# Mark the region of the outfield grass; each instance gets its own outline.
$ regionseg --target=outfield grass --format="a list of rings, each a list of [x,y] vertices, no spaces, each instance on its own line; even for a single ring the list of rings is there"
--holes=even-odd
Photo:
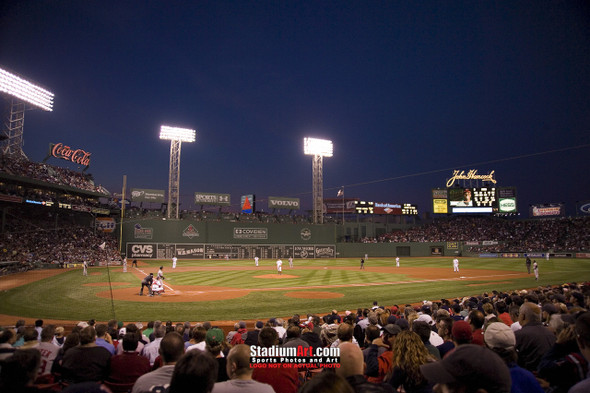
[[[283,265],[283,274],[297,275],[297,278],[273,279],[255,278],[260,275],[276,274],[276,264],[269,260],[262,261],[258,269],[243,269],[253,267],[253,261],[181,261],[178,266],[208,267],[213,269],[205,271],[180,272],[171,270],[171,261],[151,261],[140,270],[156,272],[159,265],[165,264],[166,283],[171,286],[213,286],[251,289],[250,293],[237,299],[209,301],[166,303],[156,301],[145,302],[113,300],[97,297],[96,293],[108,290],[108,286],[82,286],[88,283],[108,282],[108,276],[113,283],[128,283],[113,288],[130,287],[140,289],[140,278],[130,273],[123,273],[120,268],[91,268],[91,276],[83,277],[80,269],[72,270],[9,290],[0,293],[0,313],[29,318],[76,320],[107,320],[114,317],[126,321],[143,321],[155,319],[178,321],[228,320],[268,318],[275,316],[287,316],[296,313],[328,313],[331,309],[344,310],[370,306],[375,299],[382,305],[414,303],[425,299],[434,300],[479,294],[485,291],[533,288],[542,285],[554,285],[575,281],[590,281],[590,260],[578,259],[557,259],[539,261],[540,279],[537,283],[532,275],[525,277],[499,276],[470,279],[423,280],[392,272],[370,272],[373,267],[394,267],[394,259],[371,258],[365,263],[366,271],[360,271],[358,259],[295,260],[295,269],[289,269],[287,261]],[[523,259],[503,259],[461,258],[461,269],[503,270],[509,273],[527,271]],[[439,258],[401,258],[402,267],[417,267],[430,272],[439,268],[452,270],[451,257]],[[338,292],[343,297],[328,299],[303,299],[284,296],[285,292],[306,291]],[[311,266],[317,269],[304,269]],[[376,284],[364,286],[358,284]]]

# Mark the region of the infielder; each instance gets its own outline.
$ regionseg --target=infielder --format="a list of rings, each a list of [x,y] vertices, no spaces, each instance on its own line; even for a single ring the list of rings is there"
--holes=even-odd
[[[257,268],[259,265],[259,257],[257,256],[254,257],[255,265]]]
[[[535,280],[538,281],[539,275],[538,265],[535,259],[533,262],[533,271],[535,276]]]
[[[396,267],[399,267],[400,265],[400,258],[398,257],[396,257]]]
[[[278,259],[276,263],[277,267],[277,271],[279,275],[282,275],[282,263],[283,263],[281,259]]]
[[[288,260],[289,262],[289,267],[292,268],[293,268],[293,258],[291,257],[290,256]]]
[[[365,262],[363,258],[361,258],[360,263],[360,269],[363,270],[364,270],[364,264]]]
[[[454,272],[459,272],[459,262],[458,258],[455,258],[453,261],[453,266]]]
[[[127,272],[127,259],[126,256],[123,260],[123,272]]]
[[[88,276],[88,264],[86,260],[84,260],[83,263],[83,276]]]
[[[172,268],[175,269],[177,264],[177,258],[175,255],[172,259]]]

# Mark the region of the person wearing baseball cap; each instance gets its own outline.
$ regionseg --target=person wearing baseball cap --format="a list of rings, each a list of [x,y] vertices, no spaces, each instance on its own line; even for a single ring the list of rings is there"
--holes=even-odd
[[[399,325],[389,324],[382,328],[382,336],[374,340],[369,347],[366,357],[366,370],[365,374],[368,376],[367,381],[374,383],[379,383],[383,382],[385,375],[389,373],[393,368],[393,351],[392,353],[393,344],[397,336],[402,330]],[[385,352],[378,356],[379,347],[383,347],[386,348]]]
[[[429,382],[435,384],[433,391],[450,393],[461,392],[496,393],[511,393],[511,382],[510,371],[502,359],[490,349],[471,344],[466,344],[459,347],[447,355],[443,360],[419,366],[422,374]]]
[[[494,322],[488,326],[484,334],[484,339],[487,346],[493,351],[500,356],[509,368],[512,382],[512,391],[517,392],[544,393],[544,391],[535,377],[531,372],[517,365],[517,360],[518,356],[515,350],[516,340],[515,335],[511,328],[501,322]]]

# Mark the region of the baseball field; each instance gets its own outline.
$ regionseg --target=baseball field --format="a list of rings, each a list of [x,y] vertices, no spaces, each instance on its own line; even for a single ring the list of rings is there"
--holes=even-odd
[[[0,277],[0,325],[13,324],[18,318],[66,321],[99,320],[147,321],[156,319],[178,321],[222,321],[264,319],[311,313],[325,314],[334,309],[341,311],[371,306],[374,300],[385,306],[476,295],[493,290],[527,289],[570,282],[590,281],[590,259],[563,259],[539,260],[540,279],[536,281],[533,274],[527,274],[524,259],[476,258],[460,258],[460,273],[453,272],[452,257],[402,258],[400,267],[396,267],[394,258],[370,258],[366,260],[364,271],[360,269],[359,259],[339,259],[295,260],[293,269],[284,259],[282,275],[277,273],[275,260],[262,260],[257,268],[252,260],[181,260],[174,270],[171,261],[140,261],[137,267],[128,266],[126,273],[121,266],[89,268],[88,276],[83,276],[81,268],[38,270]],[[162,264],[165,277],[165,292],[159,296],[138,296],[142,278],[151,272],[155,274]]]

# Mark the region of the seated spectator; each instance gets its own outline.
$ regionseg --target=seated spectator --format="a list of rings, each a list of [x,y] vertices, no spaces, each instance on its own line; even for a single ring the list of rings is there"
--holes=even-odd
[[[150,361],[150,364],[152,367],[157,357],[158,357],[160,344],[166,332],[166,326],[161,324],[155,325],[154,332],[154,338],[151,342],[144,346],[143,351],[140,353]],[[184,342],[183,345],[184,348]]]
[[[108,350],[111,355],[115,355],[115,348],[110,337],[107,332],[108,328],[106,324],[98,324],[95,326],[96,336],[96,345],[104,348]]]
[[[48,325],[42,328],[41,335],[41,341],[36,348],[41,353],[41,357],[42,361],[39,370],[39,375],[43,375],[50,374],[53,366],[54,361],[59,353],[60,347],[54,344],[53,343],[55,332],[55,325]]]
[[[529,302],[525,302],[520,309],[519,321],[523,329],[515,332],[516,342],[516,349],[518,353],[518,364],[522,367],[532,372],[536,371],[543,355],[551,349],[555,343],[556,339],[555,335],[546,327],[541,324],[541,310],[536,304]]]
[[[485,318],[482,312],[478,310],[474,310],[469,313],[468,320],[472,330],[472,343],[476,345],[484,346],[484,336],[483,325],[485,321]]]
[[[336,369],[336,374],[346,379],[346,380],[356,393],[367,392],[372,392],[376,393],[381,392],[392,392],[393,390],[386,385],[382,384],[374,384],[367,381],[363,375],[364,369],[364,360],[362,352],[358,346],[349,342],[345,342],[340,345],[340,367]]]
[[[218,365],[218,373],[215,382],[221,382],[225,381],[229,379],[226,368],[227,360],[223,351],[227,346],[223,338],[223,331],[218,328],[213,328],[208,330],[206,336],[206,349],[215,359]]]
[[[39,345],[38,336],[39,335],[37,330],[35,327],[29,326],[30,327],[25,327],[23,335],[23,340],[24,340],[22,345],[17,348],[20,349],[26,349],[35,348]]]
[[[455,348],[452,333],[452,329],[454,321],[451,317],[442,317],[437,324],[438,328],[438,333],[443,339],[443,344],[437,346],[441,358],[444,358],[446,354]]]
[[[392,371],[393,365],[393,345],[398,334],[402,331],[399,326],[390,324],[382,328],[383,333],[381,337],[373,340],[372,344],[368,347],[369,351],[365,359],[366,365],[366,369],[365,373],[369,382],[378,383],[382,383],[386,375]],[[378,356],[378,347],[384,347],[385,351],[380,355]]]
[[[164,391],[165,387],[170,384],[176,362],[181,358],[184,353],[184,342],[182,336],[175,332],[170,332],[161,339],[158,346],[158,350],[164,365],[155,370],[139,377],[133,386],[132,393],[148,393]],[[160,325],[159,328],[163,332],[165,329],[165,325]]]
[[[423,344],[431,356],[436,360],[440,360],[441,358],[439,350],[435,346],[430,343],[430,339],[432,331],[427,323],[422,321],[414,321],[412,328],[412,331],[416,333],[420,338],[422,340]]]
[[[507,325],[501,322],[496,322],[489,325],[485,332],[485,344],[503,359],[509,368],[512,382],[511,392],[543,393],[544,391],[535,377],[531,372],[522,368],[517,365],[517,355],[515,350],[516,340],[514,333]]]
[[[14,393],[30,393],[40,391],[32,386],[38,375],[38,371],[41,361],[41,354],[37,349],[31,348],[29,349],[21,349],[17,351],[9,358],[2,362],[0,370],[0,391]]]
[[[3,329],[5,330],[0,331],[0,361],[6,359],[12,355],[16,349],[13,345],[16,340],[16,335],[12,330],[8,329]]]
[[[425,347],[422,340],[419,335],[414,332],[408,331],[404,331],[397,335],[396,339],[393,344],[393,363],[394,365],[392,375],[388,382],[397,391],[401,385],[406,393],[428,392],[432,391],[432,384],[425,379],[420,370],[421,365],[426,364],[435,360]]]
[[[511,393],[511,382],[510,371],[502,359],[490,349],[471,344],[466,344],[459,347],[440,361],[425,364],[420,366],[420,370],[429,383],[435,384],[434,388],[435,392],[455,393],[464,392],[493,393]]]
[[[205,342],[207,331],[204,327],[200,326],[196,326],[193,330],[192,335],[192,340],[188,341],[193,344],[186,347],[186,351],[194,350],[195,349],[203,351],[206,347],[206,342]]]
[[[107,378],[109,371],[111,354],[105,348],[97,346],[95,342],[96,338],[96,334],[93,327],[89,326],[80,331],[80,346],[74,347],[65,352],[62,363],[63,375],[65,380],[71,383],[75,383],[91,381],[101,381]]]
[[[259,382],[271,385],[276,392],[293,393],[297,392],[299,385],[299,379],[297,369],[293,368],[254,368],[252,375],[252,379]],[[258,345],[261,347],[269,348],[279,343],[278,334],[273,328],[265,327],[260,330],[260,334],[258,336]]]
[[[175,366],[167,393],[183,393],[187,392],[196,393],[207,393],[211,392],[215,383],[218,372],[218,364],[208,352],[198,351],[191,351],[184,354],[178,361]],[[224,338],[220,337],[221,341]]]
[[[579,347],[585,359],[590,363],[590,312],[585,312],[576,319],[575,326],[575,330]],[[590,391],[590,376],[573,386],[569,391],[569,393],[582,393]]]
[[[255,329],[251,331],[247,332],[246,337],[243,342],[247,345],[256,345],[258,342],[258,336],[260,332],[264,325],[262,321],[257,321],[255,324]]]
[[[138,344],[137,333],[129,332],[124,335],[121,346],[122,350],[121,354],[116,355],[111,358],[111,363],[110,372],[108,377],[108,381],[120,384],[133,383],[141,376],[151,371],[151,368],[148,359],[142,356],[136,351]]]
[[[218,382],[214,384],[213,392],[218,393],[230,393],[243,391],[246,392],[269,393],[275,392],[270,385],[258,382],[252,379],[253,370],[250,366],[250,347],[244,344],[238,344],[230,350],[227,361],[227,373],[231,380],[222,382]]]
[[[300,347],[307,348],[311,346],[305,341],[301,339],[301,328],[295,325],[291,325],[287,330],[286,336],[284,342],[282,346],[285,347]]]

